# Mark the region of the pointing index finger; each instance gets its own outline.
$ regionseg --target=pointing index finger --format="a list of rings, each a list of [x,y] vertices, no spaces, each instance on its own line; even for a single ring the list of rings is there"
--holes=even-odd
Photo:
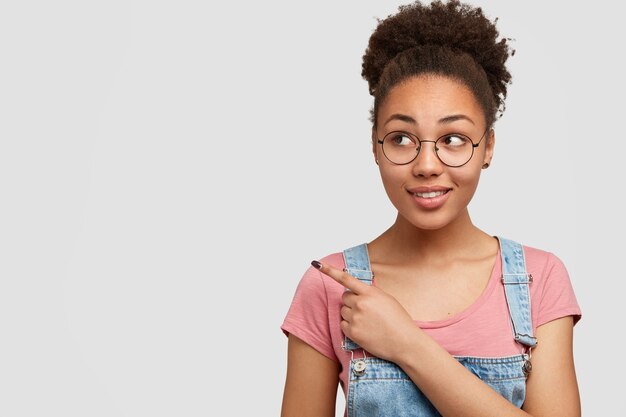
[[[328,265],[322,264],[318,261],[314,260],[310,264],[319,270],[326,275],[332,278],[336,281],[356,294],[363,292],[363,291],[369,287],[358,279],[349,274],[347,271],[343,271]]]

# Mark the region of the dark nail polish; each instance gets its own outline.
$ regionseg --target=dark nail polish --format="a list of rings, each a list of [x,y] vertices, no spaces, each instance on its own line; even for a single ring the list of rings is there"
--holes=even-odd
[[[317,269],[319,270],[321,267],[322,266],[321,263],[316,260],[315,260],[311,262],[311,265]]]

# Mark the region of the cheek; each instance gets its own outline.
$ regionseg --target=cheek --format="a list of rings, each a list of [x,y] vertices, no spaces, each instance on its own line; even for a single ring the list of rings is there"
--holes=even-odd
[[[450,176],[456,182],[460,184],[464,184],[468,185],[471,184],[475,184],[478,182],[480,175],[480,170],[472,169],[471,170],[468,166],[466,170],[458,167],[456,171],[452,171]]]
[[[397,195],[404,192],[403,186],[406,182],[406,178],[411,178],[411,174],[410,169],[408,171],[405,167],[395,166],[391,168],[383,168],[380,170],[381,178],[384,187],[387,193],[390,197],[393,195]]]
[[[407,182],[406,178],[411,178],[410,172],[402,174],[399,173],[397,167],[393,167],[391,170],[381,169],[381,179],[388,199],[397,210],[402,211],[404,205],[408,204],[409,200],[406,198],[408,195],[404,188]]]
[[[466,205],[470,201],[474,194],[477,188],[479,182],[480,176],[480,169],[469,169],[456,172],[451,175],[452,180],[458,188],[458,192],[464,197],[462,199]]]

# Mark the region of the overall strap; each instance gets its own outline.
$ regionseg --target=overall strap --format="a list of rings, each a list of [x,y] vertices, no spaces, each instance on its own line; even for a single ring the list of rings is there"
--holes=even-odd
[[[362,282],[368,285],[372,285],[373,274],[370,268],[370,263],[367,248],[367,244],[364,243],[350,248],[343,251],[343,254],[347,272],[351,275],[357,278]],[[360,349],[360,346],[345,336],[342,348],[346,350]]]
[[[532,275],[527,273],[526,268],[524,253],[522,245],[516,242],[502,238],[498,238],[501,250],[502,264],[502,280],[504,287],[506,299],[512,323],[513,331],[515,340],[530,349],[536,346],[537,342],[536,338],[533,336],[529,285],[533,280]]]
[[[366,284],[371,285],[373,276],[370,266],[369,255],[368,257],[367,246],[365,243],[353,247],[343,251],[343,254],[347,272]]]

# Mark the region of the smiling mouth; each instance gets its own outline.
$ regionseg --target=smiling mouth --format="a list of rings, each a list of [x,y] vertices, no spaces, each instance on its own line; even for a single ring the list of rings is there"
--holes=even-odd
[[[429,199],[438,197],[445,194],[451,190],[442,190],[442,191],[422,192],[413,193],[413,195],[420,198],[424,198]]]

